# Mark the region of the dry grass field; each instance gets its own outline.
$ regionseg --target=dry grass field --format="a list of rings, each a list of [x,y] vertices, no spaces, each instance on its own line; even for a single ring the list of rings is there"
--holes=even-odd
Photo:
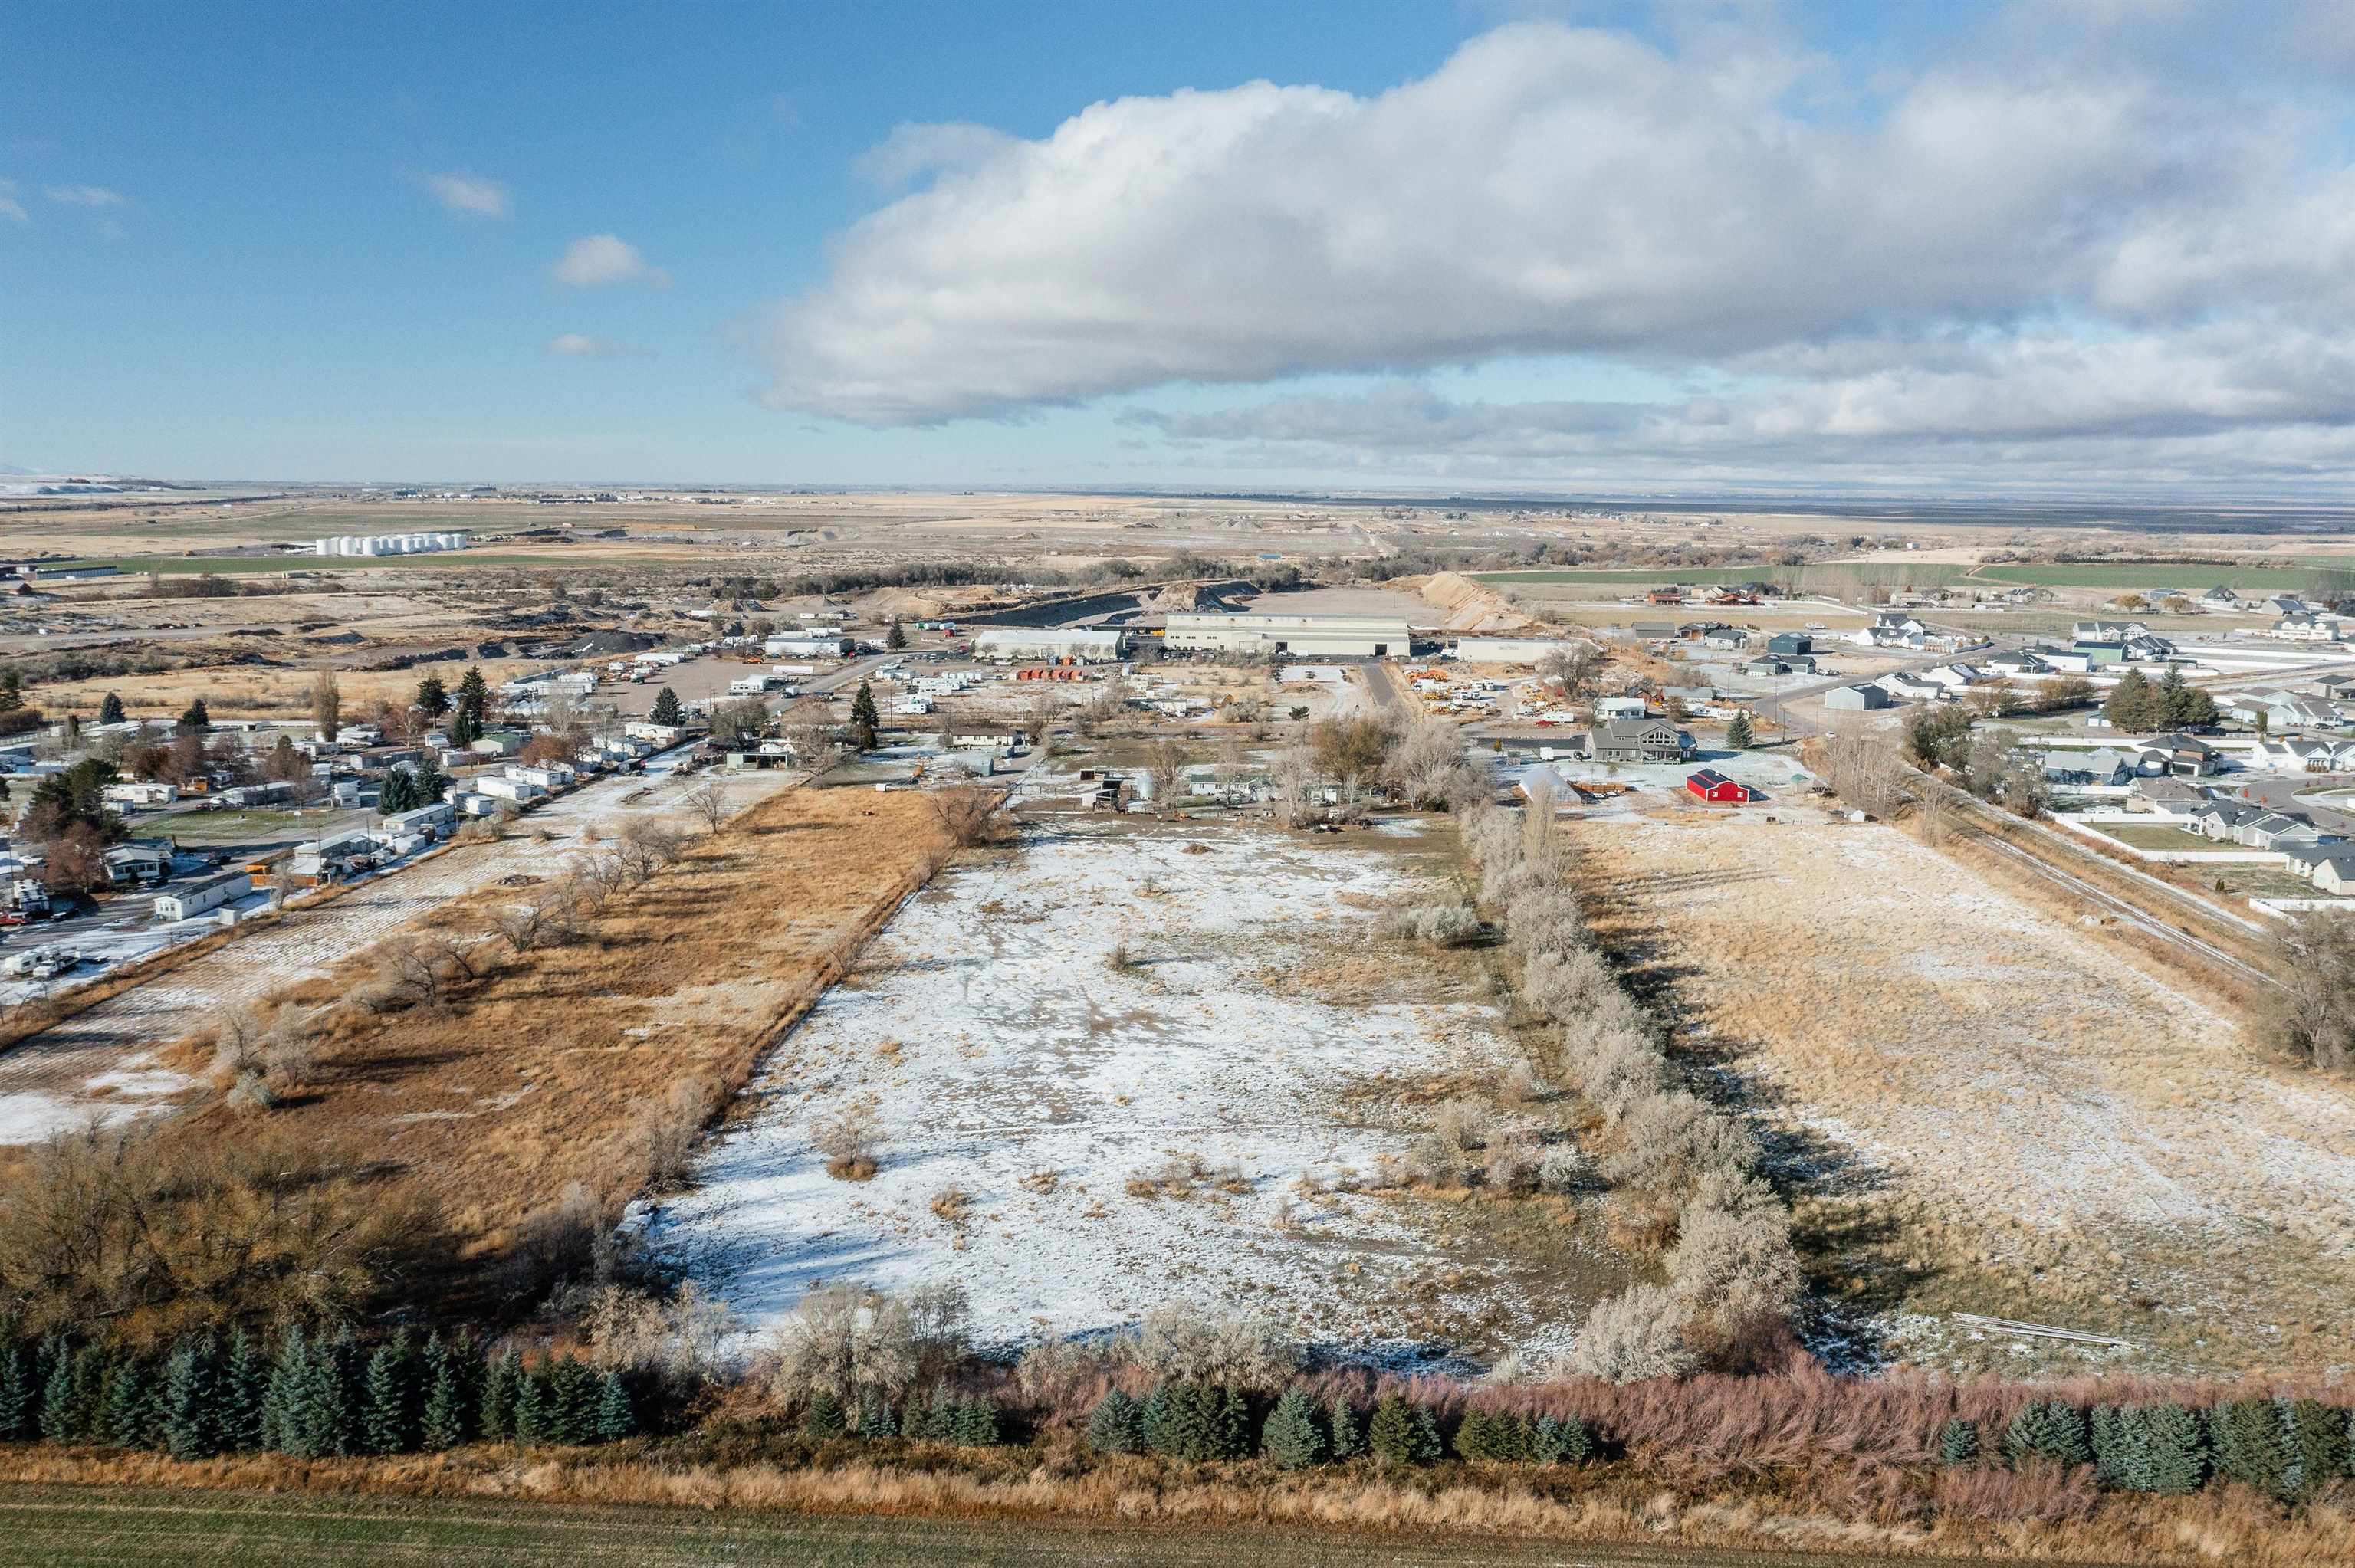
[[[580,940],[515,954],[482,933],[486,918],[531,890],[497,886],[434,910],[422,925],[472,941],[480,978],[457,983],[443,1004],[388,1012],[336,1005],[368,984],[378,968],[368,951],[273,1000],[320,1022],[300,1089],[266,1115],[276,1130],[388,1162],[372,1175],[392,1197],[420,1192],[430,1200],[465,1261],[513,1248],[539,1217],[568,1204],[607,1214],[648,1178],[648,1123],[681,1085],[697,1117],[742,1086],[759,1053],[831,983],[868,930],[929,874],[943,846],[928,803],[922,796],[800,789],[767,799],[586,924]],[[165,1136],[198,1139],[239,1137],[241,1114],[223,1102],[195,1109],[167,1124]],[[179,1048],[182,1066],[199,1069],[211,1043],[199,1035]]]
[[[1889,1357],[2031,1372],[2039,1356],[2025,1342],[1977,1339],[1939,1320],[1957,1309],[2115,1335],[2135,1348],[2097,1353],[2136,1370],[2324,1367],[2355,1359],[2343,1298],[2354,1228],[2355,1128],[2342,1086],[2258,1060],[2216,1000],[1884,827],[1678,812],[1588,824],[1579,837],[1612,901],[1611,932],[1748,1096],[1801,1189],[1801,1226],[1814,1234],[1822,1280],[1871,1324]]]

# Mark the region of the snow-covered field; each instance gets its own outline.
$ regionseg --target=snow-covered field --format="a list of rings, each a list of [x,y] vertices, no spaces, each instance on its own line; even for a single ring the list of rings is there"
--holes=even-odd
[[[1406,1338],[1394,1294],[1450,1266],[1448,1251],[1396,1199],[1308,1192],[1402,1150],[1414,1117],[1379,1079],[1503,1072],[1515,1058],[1487,1003],[1397,983],[1420,959],[1377,938],[1375,906],[1425,885],[1436,865],[1412,838],[1305,839],[1272,830],[1072,814],[1036,821],[1019,848],[954,868],[900,913],[860,965],[779,1048],[753,1086],[762,1107],[707,1152],[696,1189],[650,1218],[654,1235],[707,1268],[712,1284],[757,1333],[820,1282],[862,1281],[892,1290],[952,1278],[967,1287],[981,1335],[999,1341],[1107,1329],[1173,1298],[1273,1313],[1313,1339],[1366,1344]],[[880,1130],[879,1173],[867,1182],[831,1178],[813,1137],[826,1118],[864,1102]],[[1133,1194],[1133,1179],[1188,1171],[1186,1196]],[[1334,977],[1370,960],[1383,978],[1371,995]],[[936,1196],[962,1192],[964,1213]]]

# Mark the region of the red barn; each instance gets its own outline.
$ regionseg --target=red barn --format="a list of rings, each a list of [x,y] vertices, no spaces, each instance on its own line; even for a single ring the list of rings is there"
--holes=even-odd
[[[1753,792],[1747,787],[1710,768],[1702,768],[1689,776],[1685,787],[1701,800],[1712,803],[1741,804],[1753,800]]]

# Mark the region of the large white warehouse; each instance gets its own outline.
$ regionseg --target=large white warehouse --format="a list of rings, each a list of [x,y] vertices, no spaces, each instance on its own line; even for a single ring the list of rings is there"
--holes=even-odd
[[[1380,615],[1174,612],[1168,615],[1166,643],[1172,650],[1337,657],[1405,657],[1411,652],[1411,634],[1405,618]]]
[[[1010,660],[1070,660],[1080,662],[1117,662],[1130,652],[1131,634],[1117,628],[979,628],[975,634],[974,648],[976,657]]]
[[[346,535],[316,538],[313,546],[314,555],[321,556],[375,556],[463,549],[470,543],[466,531],[447,531],[372,535]]]

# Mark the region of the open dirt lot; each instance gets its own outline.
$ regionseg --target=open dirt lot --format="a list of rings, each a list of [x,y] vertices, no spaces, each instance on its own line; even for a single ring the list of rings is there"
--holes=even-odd
[[[496,843],[456,846],[421,863],[357,885],[321,906],[290,910],[282,921],[247,934],[0,1054],[0,1144],[28,1143],[95,1115],[112,1119],[174,1106],[193,1083],[158,1065],[157,1048],[216,1022],[222,1011],[325,971],[348,956],[452,901],[512,874],[555,875],[579,850],[584,828],[611,838],[636,816],[674,811],[686,786],[669,776],[669,758],[657,758],[645,777],[619,777],[592,784],[529,813],[508,838]],[[753,773],[720,781],[741,806],[783,786],[784,774]]]
[[[1518,1059],[1469,962],[1459,967],[1391,946],[1375,936],[1376,908],[1396,898],[1432,896],[1444,842],[1418,834],[1292,835],[1270,827],[1034,812],[1018,847],[966,858],[900,912],[856,969],[771,1056],[753,1089],[765,1104],[707,1153],[698,1189],[653,1217],[655,1235],[715,1259],[719,1290],[755,1328],[773,1321],[820,1281],[863,1280],[895,1290],[948,1278],[966,1286],[983,1337],[1001,1340],[1106,1329],[1174,1298],[1272,1314],[1312,1340],[1365,1345],[1444,1337],[1454,1343],[1561,1345],[1584,1303],[1623,1278],[1624,1268],[1562,1225],[1542,1276],[1472,1241],[1477,1223],[1447,1204],[1357,1190],[1427,1121],[1430,1086],[1448,1078],[1492,1083]],[[879,1173],[867,1181],[832,1179],[812,1129],[859,1104],[880,1128]]]
[[[1800,1187],[1823,1277],[1865,1319],[1881,1355],[2028,1371],[2040,1356],[2083,1357],[2137,1370],[2331,1365],[2355,1355],[2342,1298],[2355,1245],[2355,1119],[2342,1086],[2257,1061],[2211,998],[2166,979],[1888,827],[1663,810],[1582,824],[1577,837],[1614,905],[1612,931],[1750,1098]],[[1956,1309],[2058,1325],[2128,1340],[2130,1351],[2054,1351],[1972,1336],[1938,1316]]]

